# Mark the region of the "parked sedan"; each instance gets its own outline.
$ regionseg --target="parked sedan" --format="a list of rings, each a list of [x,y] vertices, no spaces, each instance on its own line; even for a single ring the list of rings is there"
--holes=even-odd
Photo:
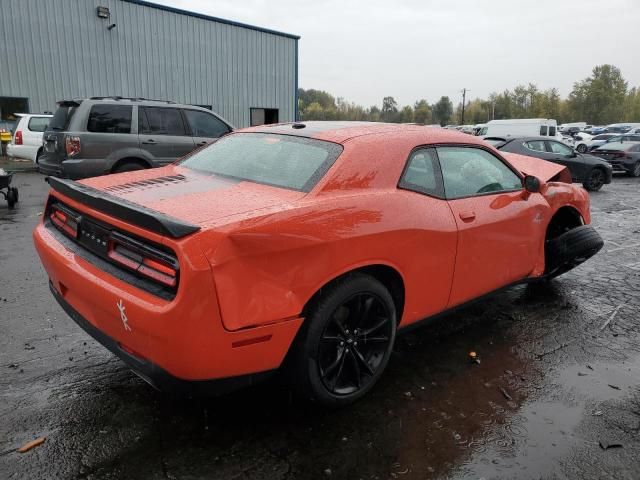
[[[611,165],[599,158],[592,155],[577,152],[563,143],[543,137],[521,137],[517,138],[507,138],[504,142],[495,144],[498,149],[505,152],[511,152],[534,157],[566,166],[570,170],[573,182],[583,183],[584,188],[591,191],[598,191],[603,185],[611,182],[612,174],[612,169]]]
[[[640,142],[611,142],[603,145],[590,153],[599,157],[608,162],[612,166],[614,171],[622,171],[633,177],[640,177]]]
[[[556,277],[593,256],[604,243],[590,224],[589,195],[573,185],[566,167],[519,155],[499,152],[473,136],[420,126],[337,122],[307,122],[256,127],[232,133],[177,163],[158,169],[110,175],[76,182],[53,177],[44,216],[34,233],[35,244],[48,276],[51,293],[74,321],[151,383],[163,389],[185,388],[189,391],[247,385],[282,367],[298,393],[319,404],[336,407],[356,401],[372,388],[389,362],[397,330],[464,304],[505,286]]]

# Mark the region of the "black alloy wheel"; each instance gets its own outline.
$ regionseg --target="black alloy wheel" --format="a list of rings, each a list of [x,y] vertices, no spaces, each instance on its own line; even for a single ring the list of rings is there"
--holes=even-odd
[[[357,293],[345,301],[334,311],[320,339],[317,357],[320,377],[327,390],[335,395],[351,394],[358,391],[371,381],[380,367],[392,341],[395,324],[392,318],[392,314],[381,299],[372,292]]]
[[[389,290],[377,278],[360,272],[347,275],[322,288],[305,309],[303,323],[285,363],[285,368],[293,387],[304,398],[322,406],[335,408],[353,403],[370,391],[382,374],[391,356],[395,340],[397,324],[396,306]]]
[[[605,173],[599,168],[593,168],[590,174],[589,173],[589,178],[585,181],[583,185],[586,190],[593,191],[597,191],[601,189],[605,182]]]

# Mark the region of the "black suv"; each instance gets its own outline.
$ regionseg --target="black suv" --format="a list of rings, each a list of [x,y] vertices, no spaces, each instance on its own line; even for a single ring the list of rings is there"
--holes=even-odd
[[[229,123],[205,108],[165,101],[117,97],[92,97],[88,99],[61,101],[43,136],[43,153],[39,160],[38,168],[41,173],[73,179],[77,179],[113,173],[156,167],[168,164],[196,149],[210,143],[234,129]]]

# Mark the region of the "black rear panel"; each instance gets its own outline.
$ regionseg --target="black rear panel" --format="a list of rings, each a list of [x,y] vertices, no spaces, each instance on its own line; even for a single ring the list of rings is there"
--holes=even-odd
[[[163,256],[175,264],[177,271],[179,267],[174,253],[166,247],[161,245],[151,244],[147,240],[139,239],[129,234],[125,235],[116,231],[113,227],[87,215],[78,213],[54,197],[49,197],[44,216],[44,226],[64,247],[103,271],[123,281],[154,295],[167,300],[175,298],[177,286],[173,288],[164,286],[145,277],[134,271],[128,270],[111,261],[108,254],[109,240],[114,237],[124,238],[132,243],[154,250],[159,256]],[[65,233],[50,220],[51,211],[58,208],[67,215],[72,216],[77,223],[77,238]]]

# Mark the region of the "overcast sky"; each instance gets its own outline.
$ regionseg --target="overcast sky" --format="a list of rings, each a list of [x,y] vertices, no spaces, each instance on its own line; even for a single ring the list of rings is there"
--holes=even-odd
[[[433,103],[442,95],[447,95],[456,103],[460,102],[462,87],[469,89],[468,98],[486,97],[489,93],[532,82],[542,89],[557,87],[563,97],[571,91],[573,82],[588,77],[594,65],[609,63],[618,66],[631,86],[640,86],[640,0],[454,0],[340,0],[154,0],[166,5],[300,35],[300,87],[320,89],[365,106],[380,104],[383,96],[392,95],[400,105],[411,104],[422,97]]]

